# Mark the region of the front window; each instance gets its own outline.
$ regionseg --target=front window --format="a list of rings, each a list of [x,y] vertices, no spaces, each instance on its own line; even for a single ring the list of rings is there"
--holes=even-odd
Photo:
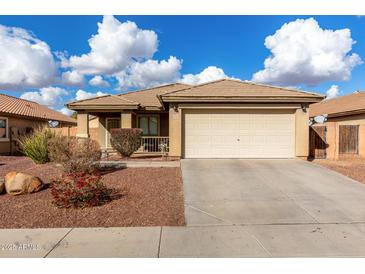
[[[142,116],[138,116],[138,127],[142,129],[143,131],[143,135],[148,136],[157,136],[158,134],[158,116],[156,115],[144,115]]]
[[[0,117],[0,139],[4,139],[8,138],[8,119],[6,118]]]

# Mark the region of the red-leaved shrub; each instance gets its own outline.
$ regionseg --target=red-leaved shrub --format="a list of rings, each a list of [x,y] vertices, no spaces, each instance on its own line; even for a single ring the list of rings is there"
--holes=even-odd
[[[112,129],[111,132],[111,144],[114,149],[119,152],[122,156],[127,157],[131,156],[132,154],[140,148],[141,144],[142,135],[143,131],[141,129],[137,128],[120,128],[116,129]]]
[[[112,190],[106,188],[102,182],[100,174],[91,174],[80,172],[72,173],[66,174],[59,178],[52,181],[51,193],[53,197],[53,202],[57,207],[64,208],[71,208],[69,207],[80,208],[102,205],[110,201],[111,199],[111,194]]]

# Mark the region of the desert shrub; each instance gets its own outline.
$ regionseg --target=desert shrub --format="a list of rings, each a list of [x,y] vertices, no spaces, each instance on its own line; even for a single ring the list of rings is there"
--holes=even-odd
[[[102,205],[108,202],[112,199],[112,190],[108,189],[102,182],[100,174],[90,174],[82,172],[75,172],[73,173],[66,174],[60,178],[53,180],[51,184],[51,194],[53,198],[53,202],[57,207],[64,208],[68,208],[72,207],[77,208],[82,208]]]
[[[47,128],[40,128],[35,130],[32,133],[23,135],[19,139],[20,147],[24,155],[32,159],[33,162],[37,164],[41,164],[49,162],[49,157],[48,144],[51,139],[56,135]]]
[[[99,161],[101,157],[101,151],[99,146],[97,142],[89,138],[85,138],[79,139],[75,137],[68,137],[57,135],[53,139],[49,141],[49,156],[52,162],[58,163],[62,166],[65,173],[79,172],[94,173],[97,169],[96,161]]]
[[[127,157],[131,156],[133,153],[139,149],[141,145],[142,131],[141,129],[135,128],[131,128],[125,129],[119,128],[117,129],[112,129],[111,132],[111,144],[114,149],[122,155],[122,156]]]

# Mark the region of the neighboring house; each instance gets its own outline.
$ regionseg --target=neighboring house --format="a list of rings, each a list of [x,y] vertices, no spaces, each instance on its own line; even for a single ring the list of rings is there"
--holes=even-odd
[[[310,117],[313,117],[321,115],[328,115],[327,120],[324,124],[316,124],[312,126],[311,137],[311,156],[318,158],[337,159],[342,156],[365,156],[365,92],[356,92],[351,94],[323,101],[310,106]]]
[[[169,156],[189,158],[282,158],[307,157],[309,139],[308,112],[309,104],[322,101],[323,95],[284,88],[227,79],[223,79],[195,86],[190,86],[177,83],[118,95],[109,95],[86,100],[72,102],[66,105],[71,109],[77,111],[78,132],[77,137],[89,137],[88,115],[97,116],[99,121],[99,143],[103,149],[110,149],[110,129],[115,128],[130,128],[135,127],[142,128],[144,134],[141,152],[159,152],[159,143],[169,143]]]
[[[0,94],[0,154],[11,154],[16,151],[17,147],[16,141],[19,136],[23,134],[29,133],[35,128],[49,125],[49,121],[58,121],[58,127],[69,126],[76,125],[76,120],[72,118],[50,109],[45,106],[26,100],[21,99],[3,94]]]

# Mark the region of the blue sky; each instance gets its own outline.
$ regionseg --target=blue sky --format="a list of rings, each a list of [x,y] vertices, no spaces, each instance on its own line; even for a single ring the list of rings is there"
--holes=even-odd
[[[2,93],[37,101],[59,110],[65,102],[75,99],[77,90],[82,90],[78,99],[109,93],[118,93],[133,89],[146,87],[178,80],[187,82],[196,83],[222,76],[238,78],[244,80],[258,80],[266,83],[294,87],[324,93],[335,84],[335,95],[343,95],[358,90],[365,90],[365,64],[361,64],[365,59],[365,18],[354,16],[116,16],[108,22],[108,31],[98,38],[95,56],[80,57],[84,54],[90,54],[89,38],[98,33],[98,23],[103,21],[103,16],[0,16],[0,25],[7,27],[2,38],[0,29],[0,48],[7,47],[5,51],[0,49],[0,70],[5,69],[6,74],[0,74],[0,88]],[[321,41],[322,52],[330,52],[336,58],[319,59],[320,65],[314,70],[306,68],[306,62],[317,60],[311,54],[317,54],[316,44],[307,46],[312,48],[299,62],[293,63],[291,55],[301,55],[305,46],[300,47],[290,55],[285,53],[285,47],[292,48],[294,42],[287,39],[290,35],[300,33]],[[114,29],[127,21],[135,22],[135,32],[145,36],[143,41],[134,44],[129,48],[123,45],[126,39],[135,38],[133,33],[124,39],[123,32],[113,34]],[[25,47],[25,58],[22,53],[23,47],[17,48],[12,46],[16,37],[32,45],[45,42],[51,55],[45,61],[43,56],[35,55]],[[265,38],[282,28],[284,24],[313,17],[320,30],[315,25],[298,22],[290,29],[282,29],[283,36],[276,36],[272,50],[265,47]],[[253,78],[254,73],[265,69],[264,62],[277,48],[279,52],[275,62],[267,70],[263,76]],[[82,84],[65,83],[61,73],[76,71],[79,77],[84,79]],[[112,44],[109,56],[102,56],[102,64],[97,63],[95,72],[92,66],[101,59],[99,51]],[[26,30],[34,38],[29,38],[23,34],[13,34],[12,26]],[[87,82],[96,75],[104,80],[93,87]],[[22,68],[25,60],[39,62],[35,67]],[[7,76],[19,75],[17,70],[21,70],[20,77],[9,82]],[[289,68],[298,72],[294,75],[279,70]],[[337,48],[349,48],[348,42],[357,41],[348,49],[338,52]],[[39,74],[45,74],[53,70],[52,74],[39,80]],[[333,32],[349,28],[351,34]],[[11,42],[2,44],[1,39],[7,39]],[[329,37],[320,31],[329,30]],[[212,68],[204,74],[200,74],[208,67]],[[7,60],[1,61],[7,52]],[[6,66],[14,61],[15,66]],[[63,52],[62,58],[57,52]],[[176,59],[169,59],[171,55]],[[12,54],[11,50],[17,51]],[[117,55],[122,52],[122,56]]]

